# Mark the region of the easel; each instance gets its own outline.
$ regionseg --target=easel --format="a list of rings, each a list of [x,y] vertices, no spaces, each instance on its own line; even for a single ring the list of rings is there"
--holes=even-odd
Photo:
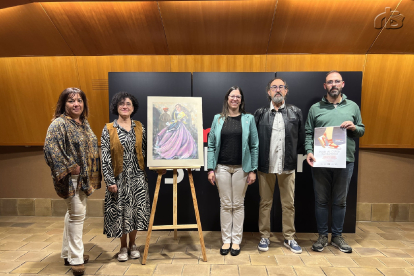
[[[201,167],[180,167],[176,168],[164,167],[150,167],[149,170],[156,170],[173,169],[173,225],[169,225],[153,226],[154,219],[161,181],[162,177],[162,173],[158,173],[158,176],[153,201],[150,219],[143,258],[142,261],[142,265],[145,265],[148,254],[149,246],[152,230],[169,229],[174,229],[174,239],[177,239],[177,229],[190,229],[197,228],[199,236],[203,259],[206,263],[207,259],[204,241],[200,219],[196,195],[195,191],[193,178],[191,169],[198,169]],[[177,169],[186,169],[188,173],[191,191],[197,224],[184,224],[178,225],[177,222]]]

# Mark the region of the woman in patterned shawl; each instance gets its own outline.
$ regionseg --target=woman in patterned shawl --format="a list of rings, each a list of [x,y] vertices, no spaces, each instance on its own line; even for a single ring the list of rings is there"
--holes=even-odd
[[[130,119],[138,111],[138,102],[134,96],[125,92],[119,92],[112,97],[111,106],[111,112],[119,117],[114,122],[106,124],[103,130],[101,139],[102,161],[103,174],[107,187],[105,197],[104,220],[104,233],[108,238],[113,237],[120,238],[121,246],[118,256],[118,261],[122,262],[128,260],[128,258],[136,259],[140,257],[140,253],[135,243],[137,230],[146,230],[148,226],[150,211],[150,204],[147,179],[145,172],[146,144],[146,131],[142,124],[138,121]],[[129,235],[129,242],[127,245],[127,238]]]
[[[97,139],[90,126],[87,120],[88,112],[88,108],[87,99],[84,92],[77,88],[67,88],[61,93],[56,106],[53,120],[47,131],[44,148],[45,159],[51,171],[55,189],[58,195],[65,200],[68,209],[65,217],[62,250],[61,257],[64,258],[65,265],[72,265],[73,275],[83,275],[85,269],[84,265],[89,259],[89,255],[83,255],[84,251],[82,239],[83,225],[86,212],[86,202],[87,196],[91,195],[95,189],[99,189],[101,181],[100,160]]]

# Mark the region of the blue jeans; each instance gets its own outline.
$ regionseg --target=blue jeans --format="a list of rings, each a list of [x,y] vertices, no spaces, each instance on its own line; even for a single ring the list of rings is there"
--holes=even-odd
[[[349,188],[351,178],[353,173],[354,164],[353,162],[347,163],[345,168],[312,168],[312,173],[315,198],[315,210],[318,232],[321,235],[328,235],[328,219],[329,209],[328,211],[330,197],[332,199],[332,236],[340,236],[343,230],[343,226],[346,210],[346,200]]]

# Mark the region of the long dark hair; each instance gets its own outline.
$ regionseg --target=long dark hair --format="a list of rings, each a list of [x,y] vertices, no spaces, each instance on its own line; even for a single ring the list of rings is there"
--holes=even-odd
[[[75,94],[79,94],[83,101],[84,105],[83,111],[80,117],[81,120],[87,119],[88,115],[88,104],[87,99],[85,94],[81,89],[73,87],[71,87],[64,90],[63,90],[59,97],[58,102],[57,102],[54,114],[52,121],[57,118],[61,116],[63,114],[65,114],[65,106],[67,101],[69,97],[73,98]]]
[[[240,87],[236,86],[232,86],[227,92],[224,98],[222,111],[219,118],[223,118],[226,120],[229,115],[229,111],[228,100],[229,95],[232,91],[237,90],[240,92],[241,96],[241,103],[239,107],[239,112],[244,114],[246,113],[245,108],[245,106],[244,95]]]

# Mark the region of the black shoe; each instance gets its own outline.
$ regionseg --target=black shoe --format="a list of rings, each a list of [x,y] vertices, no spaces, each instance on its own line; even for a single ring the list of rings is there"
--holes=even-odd
[[[227,249],[220,248],[220,254],[223,255],[228,255],[230,251],[231,245],[230,243],[230,247]]]
[[[220,254],[223,255],[228,255],[229,251],[230,253],[230,248],[228,249],[222,249],[221,247],[220,252]]]
[[[241,249],[234,249],[232,247],[230,252],[232,256],[236,256],[240,254]]]
[[[312,250],[318,252],[322,252],[325,246],[326,247],[328,244],[328,236],[326,235],[319,235],[318,239],[312,246]]]
[[[352,247],[349,246],[346,242],[342,236],[335,236],[331,238],[331,244],[336,247],[341,251],[345,253],[352,253]]]

